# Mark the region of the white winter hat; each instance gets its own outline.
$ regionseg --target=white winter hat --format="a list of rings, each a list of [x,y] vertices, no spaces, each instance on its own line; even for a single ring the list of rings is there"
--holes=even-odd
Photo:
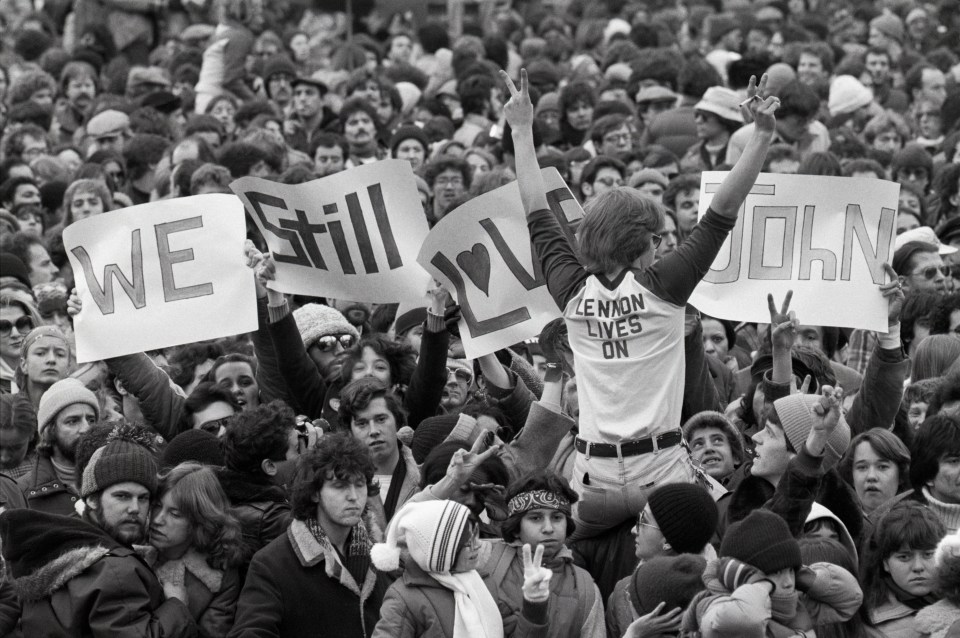
[[[455,562],[461,537],[468,524],[470,510],[464,505],[448,500],[431,501],[408,503],[392,518],[387,531],[385,542],[375,544],[371,550],[371,560],[378,570],[388,572],[398,569],[400,556],[400,543],[406,546],[412,559],[425,571],[435,573],[450,572]]]
[[[829,114],[833,116],[852,113],[858,109],[870,104],[873,100],[873,94],[871,90],[863,85],[858,79],[849,75],[842,75],[835,78],[830,86],[828,104]]]

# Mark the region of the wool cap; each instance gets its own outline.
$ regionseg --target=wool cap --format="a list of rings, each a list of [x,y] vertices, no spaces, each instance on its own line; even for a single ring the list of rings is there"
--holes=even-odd
[[[629,185],[633,188],[638,188],[645,183],[652,182],[666,188],[669,182],[666,177],[659,170],[652,168],[643,168],[632,176],[629,181]]]
[[[905,36],[904,25],[901,19],[892,13],[884,13],[870,21],[870,28],[875,28],[881,33],[893,39],[902,44]]]
[[[946,536],[938,544],[935,555],[935,560],[937,568],[937,574],[938,588],[944,592],[956,592],[960,585],[960,531]]]
[[[458,415],[439,415],[424,419],[415,430],[410,446],[414,459],[418,464],[422,464],[432,450],[446,440],[458,423]]]
[[[133,441],[124,439],[113,439],[95,451],[83,471],[81,483],[80,496],[84,498],[121,482],[134,482],[147,488],[153,496],[156,492],[158,467],[155,457],[148,449]]]
[[[767,86],[767,92],[772,95],[778,95],[783,88],[798,78],[796,72],[790,65],[780,62],[772,65],[767,69],[766,73],[768,77]]]
[[[769,575],[786,568],[798,568],[803,564],[799,543],[792,535],[785,520],[769,510],[756,509],[742,520],[730,526],[724,536],[719,553],[720,558],[734,558],[750,565]]]
[[[145,89],[169,89],[171,84],[168,72],[164,68],[157,66],[135,66],[130,69],[127,79],[126,90],[128,94],[142,91]]]
[[[548,60],[542,59],[531,61],[527,66],[528,83],[535,85],[555,85],[559,83],[562,78],[560,71],[553,63]]]
[[[677,608],[685,609],[694,597],[705,588],[702,577],[706,567],[706,559],[702,556],[688,553],[677,556],[660,556],[645,562],[636,569],[631,577],[629,589],[629,596],[637,615],[645,615],[651,613],[661,602],[665,603],[664,612]]]
[[[210,432],[199,429],[190,429],[182,432],[174,437],[162,452],[160,460],[160,467],[165,469],[174,467],[184,462],[195,462],[212,466],[221,466],[225,465],[224,454],[217,436]]]
[[[700,553],[716,531],[718,520],[718,510],[714,500],[706,490],[699,485],[684,483],[670,483],[657,488],[650,494],[648,502],[652,513],[661,532],[676,553]]]
[[[739,109],[740,100],[740,96],[736,91],[720,86],[715,86],[707,89],[702,98],[694,107],[695,110],[711,113],[722,119],[739,123],[743,123],[743,119]]]
[[[60,329],[52,325],[36,327],[28,333],[22,342],[20,354],[21,358],[25,358],[31,346],[41,340],[58,342],[69,350],[69,343],[66,337]]]
[[[99,420],[100,409],[98,400],[95,394],[84,386],[82,382],[74,378],[65,378],[51,385],[41,397],[37,417],[38,426],[41,433],[49,425],[64,408],[76,404],[86,404],[94,410],[97,420]]]
[[[538,101],[535,110],[535,115],[540,115],[547,111],[560,111],[559,98],[559,94],[555,92],[549,92],[542,95]]]
[[[949,244],[955,240],[960,239],[960,216],[951,219],[944,224],[939,230],[938,237],[943,244]]]
[[[852,113],[861,108],[870,104],[873,100],[873,94],[871,90],[863,85],[859,80],[850,75],[839,75],[830,83],[828,106],[830,115],[834,116]]]
[[[907,144],[893,155],[891,167],[891,175],[895,177],[897,173],[901,168],[910,167],[918,167],[926,169],[928,176],[933,176],[933,160],[931,155],[918,143],[912,142]]]
[[[336,309],[322,304],[307,304],[295,310],[293,314],[306,350],[312,347],[319,338],[323,336],[349,334],[359,339],[360,335],[356,328]]]
[[[0,271],[3,277],[11,277],[25,286],[28,290],[30,289],[29,270],[23,262],[15,254],[5,252],[0,254]]]
[[[425,154],[429,153],[430,146],[428,138],[421,128],[415,125],[401,126],[391,137],[390,144],[391,156],[395,155],[397,147],[404,141],[409,139],[413,139],[420,143],[424,150]]]
[[[743,438],[738,428],[720,412],[712,411],[702,411],[690,417],[682,427],[684,440],[688,442],[697,431],[707,428],[715,428],[724,432],[731,449],[735,463],[741,463],[745,459]]]
[[[265,83],[269,83],[270,78],[275,75],[282,74],[287,74],[291,79],[297,76],[295,65],[286,55],[278,54],[268,59],[264,67],[263,78]]]
[[[468,524],[470,511],[466,506],[449,500],[436,500],[407,504],[391,519],[384,542],[375,544],[370,553],[372,562],[378,570],[388,572],[396,570],[399,566],[401,543],[405,546],[414,562],[426,572],[436,573],[449,571],[455,563],[461,537]]]
[[[641,88],[636,95],[636,102],[638,106],[648,103],[674,101],[680,96],[676,93],[668,88],[657,85]]]
[[[774,407],[781,423],[785,436],[789,440],[795,451],[799,451],[803,446],[817,416],[814,412],[814,406],[820,403],[821,396],[808,394],[794,394],[774,401]],[[828,469],[836,465],[847,449],[851,439],[850,429],[841,413],[837,426],[829,436],[824,453],[823,465],[824,469]]]
[[[423,307],[418,307],[408,311],[396,318],[395,325],[395,333],[398,338],[402,336],[411,329],[423,323],[427,318],[427,310]]]

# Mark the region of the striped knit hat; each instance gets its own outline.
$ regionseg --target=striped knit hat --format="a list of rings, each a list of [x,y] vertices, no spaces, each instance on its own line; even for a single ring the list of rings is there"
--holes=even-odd
[[[138,443],[125,439],[113,439],[95,451],[83,470],[80,493],[82,498],[101,491],[115,484],[125,482],[134,482],[147,488],[152,495],[156,493],[158,468],[157,462],[152,452]]]
[[[392,519],[388,528],[385,542],[375,544],[371,550],[371,560],[378,570],[388,572],[398,569],[400,557],[399,543],[405,544],[412,558],[424,571],[435,573],[448,572],[455,563],[460,540],[468,524],[470,511],[466,506],[448,500],[407,503]]]

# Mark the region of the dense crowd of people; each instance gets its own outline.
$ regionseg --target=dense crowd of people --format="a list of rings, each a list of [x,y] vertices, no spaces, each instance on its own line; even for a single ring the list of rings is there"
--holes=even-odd
[[[320,3],[298,0],[0,0],[0,636],[56,636],[629,637],[680,636],[960,637],[960,3],[956,0],[510,0]],[[437,283],[421,308],[282,294],[272,288],[278,267],[252,222],[243,254],[257,290],[258,329],[248,334],[77,364],[73,321],[83,309],[63,240],[64,228],[92,216],[165,199],[230,191],[231,181],[248,175],[296,185],[388,158],[410,161],[429,226],[475,197],[517,180],[535,257],[559,312],[538,337],[472,360],[464,357],[456,300]],[[805,309],[770,294],[768,324],[711,318],[687,303],[740,216],[741,207],[760,172],[883,179],[899,184],[895,249],[875,293],[886,301],[887,332],[803,324]],[[586,211],[571,240],[551,211],[541,173],[554,166]],[[592,325],[615,310],[621,349],[609,357]],[[698,215],[702,170],[728,171],[705,213]]]

